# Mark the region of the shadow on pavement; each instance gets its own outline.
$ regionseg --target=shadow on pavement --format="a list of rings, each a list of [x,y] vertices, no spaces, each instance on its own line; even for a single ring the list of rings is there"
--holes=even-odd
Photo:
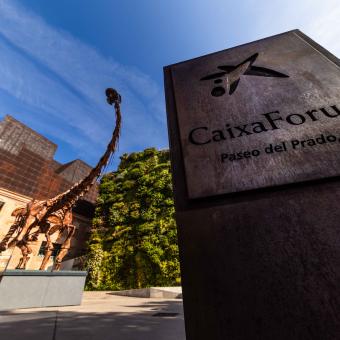
[[[0,339],[3,340],[38,340],[67,340],[71,339],[88,340],[112,340],[110,339],[119,340],[185,340],[184,325],[184,318],[182,308],[182,302],[174,300],[166,300],[164,301],[156,301],[144,302],[138,305],[128,305],[124,306],[124,312],[103,312],[75,311],[75,306],[71,312],[64,308],[58,311],[58,308],[50,308],[47,310],[28,311],[20,310],[9,312],[0,312]],[[135,309],[134,307],[143,308],[137,312],[129,312],[128,308]],[[162,316],[153,316],[157,314]]]
[[[152,301],[141,304],[137,306],[124,306],[126,311],[121,313],[115,312],[103,312],[75,311],[74,306],[72,311],[49,308],[48,310],[26,311],[0,312],[0,340],[46,340],[79,340],[112,340],[154,340],[185,340],[184,323],[184,318],[182,308],[182,302],[174,300],[166,300],[158,302]],[[146,311],[129,312],[127,308],[144,307],[150,309]],[[153,316],[156,314],[164,315],[166,316]]]

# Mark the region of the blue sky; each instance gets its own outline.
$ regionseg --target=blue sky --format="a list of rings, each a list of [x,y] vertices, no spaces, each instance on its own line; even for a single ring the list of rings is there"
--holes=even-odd
[[[105,102],[104,89],[110,86],[118,89],[123,98],[123,128],[118,153],[114,160],[112,169],[118,164],[120,153],[138,151],[148,147],[164,148],[168,146],[163,85],[163,66],[248,42],[293,29],[298,28],[339,57],[340,53],[340,0],[288,0],[284,1],[252,0],[235,1],[209,0],[133,0],[60,0],[56,1],[36,0],[0,0],[0,119],[8,113],[58,144],[56,159],[61,162],[67,162],[76,158],[82,159],[91,165],[95,165],[110,138],[114,122],[112,109]]]

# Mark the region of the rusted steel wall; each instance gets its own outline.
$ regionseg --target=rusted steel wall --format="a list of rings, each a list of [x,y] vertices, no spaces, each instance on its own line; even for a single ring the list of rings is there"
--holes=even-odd
[[[0,123],[0,187],[37,199],[44,199],[52,197],[70,188],[76,182],[83,178],[92,168],[82,161],[76,160],[63,165],[52,159],[57,147],[56,145],[10,116],[6,116],[4,120]],[[97,186],[95,185],[84,198],[84,199],[94,204],[97,196]]]

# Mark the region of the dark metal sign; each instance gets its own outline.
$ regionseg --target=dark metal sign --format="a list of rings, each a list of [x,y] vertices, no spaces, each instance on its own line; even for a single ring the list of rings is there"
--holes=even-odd
[[[310,43],[308,39],[297,30],[286,33],[170,66],[181,144],[188,194],[189,198],[197,198],[340,175],[340,68],[337,60],[322,49]]]

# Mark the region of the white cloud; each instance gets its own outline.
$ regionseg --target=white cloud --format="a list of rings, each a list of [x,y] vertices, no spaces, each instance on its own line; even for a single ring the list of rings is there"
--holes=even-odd
[[[306,25],[306,33],[311,35],[312,38],[321,45],[329,50],[338,57],[340,56],[340,27],[339,23],[340,13],[340,2],[337,0],[330,0],[323,2],[322,0],[320,8],[318,8],[317,13]]]
[[[106,87],[116,87],[123,95],[123,132],[119,150],[126,152],[152,145],[163,147],[166,143],[165,115],[162,92],[156,83],[148,76],[134,68],[125,66],[104,57],[94,48],[76,39],[66,32],[54,29],[41,18],[22,7],[14,1],[2,0],[0,4],[0,42],[2,37],[0,48],[0,88],[26,105],[28,111],[41,112],[35,119],[33,113],[30,120],[34,126],[39,126],[42,132],[63,139],[77,151],[74,158],[84,154],[93,164],[100,155],[110,136],[113,125],[113,111],[105,102],[104,91]],[[54,122],[60,126],[51,126],[50,121]]]
[[[299,29],[309,36],[318,43],[339,57],[340,55],[340,27],[339,23],[340,11],[340,4],[339,0],[287,0],[284,2],[280,1],[254,0],[248,0],[249,6],[252,10],[247,14],[248,18],[243,18],[243,22],[248,22],[252,29],[252,33],[257,39],[280,33],[294,29]]]

